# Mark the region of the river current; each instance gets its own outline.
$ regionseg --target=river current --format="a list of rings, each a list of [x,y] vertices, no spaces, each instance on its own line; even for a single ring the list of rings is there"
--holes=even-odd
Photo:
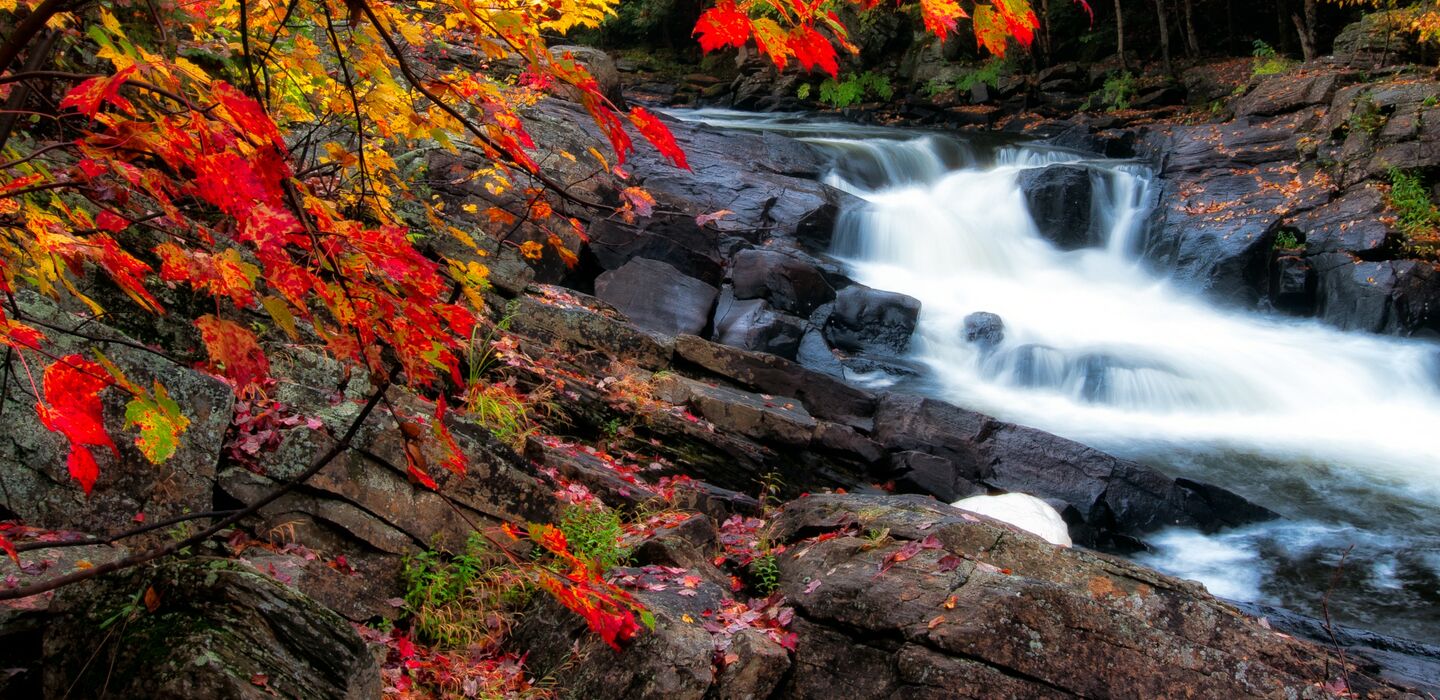
[[[1200,581],[1220,598],[1277,605],[1319,617],[1324,596],[1336,621],[1424,641],[1440,640],[1440,386],[1433,343],[1340,331],[1313,321],[1219,307],[1145,263],[1140,254],[1146,221],[1156,215],[1157,188],[1152,171],[1141,163],[1096,159],[1053,148],[769,115],[698,109],[673,116],[727,128],[769,130],[802,139],[834,157],[827,183],[861,198],[866,205],[841,213],[830,252],[861,284],[914,296],[923,304],[909,358],[927,370],[907,387],[1016,423],[1029,425],[1180,475],[1224,486],[1284,516],[1278,521],[1207,535],[1179,528],[1154,534],[1137,560],[1171,574]],[[1063,252],[1038,234],[1017,179],[1022,171],[1063,162],[1086,165],[1093,183],[1092,224],[1105,233],[1101,245]],[[988,351],[963,341],[963,318],[980,311],[998,314],[1004,322],[1004,341]]]

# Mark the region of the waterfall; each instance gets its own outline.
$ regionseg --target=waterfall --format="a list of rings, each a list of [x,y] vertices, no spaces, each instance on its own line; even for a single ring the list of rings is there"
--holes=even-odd
[[[1283,521],[1210,536],[1181,531],[1159,533],[1141,560],[1180,575],[1198,578],[1226,596],[1282,604],[1313,613],[1341,551],[1354,544],[1333,606],[1347,620],[1421,638],[1440,636],[1440,467],[1440,389],[1437,385],[1437,347],[1430,343],[1335,330],[1315,322],[1221,308],[1156,274],[1137,258],[1157,195],[1153,173],[1141,163],[1091,159],[1061,150],[1011,145],[957,159],[953,139],[853,132],[841,125],[812,123],[810,133],[793,127],[793,133],[834,154],[838,165],[826,181],[863,199],[865,205],[841,213],[830,250],[862,284],[911,295],[923,303],[910,357],[930,370],[917,390],[1017,423],[1033,426],[1182,475],[1231,488],[1287,516]],[[1059,163],[1083,164],[1091,174],[1091,225],[1102,233],[1103,244],[1069,251],[1059,249],[1037,231],[1018,178],[1023,171]],[[1004,322],[1003,341],[985,349],[963,341],[963,319],[976,311],[998,314]]]

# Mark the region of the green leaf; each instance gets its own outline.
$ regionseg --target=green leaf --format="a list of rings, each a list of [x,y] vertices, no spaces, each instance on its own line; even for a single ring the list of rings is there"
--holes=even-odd
[[[127,428],[133,425],[139,427],[140,432],[135,444],[151,463],[160,464],[173,455],[177,448],[179,438],[189,425],[189,421],[162,385],[156,382],[154,386],[154,396],[140,395],[127,404],[125,415]]]

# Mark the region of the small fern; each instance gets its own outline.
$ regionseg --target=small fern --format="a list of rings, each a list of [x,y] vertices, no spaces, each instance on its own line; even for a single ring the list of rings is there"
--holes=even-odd
[[[763,594],[768,596],[773,593],[779,588],[780,580],[780,571],[777,558],[772,552],[766,552],[751,561],[748,568],[756,588]]]

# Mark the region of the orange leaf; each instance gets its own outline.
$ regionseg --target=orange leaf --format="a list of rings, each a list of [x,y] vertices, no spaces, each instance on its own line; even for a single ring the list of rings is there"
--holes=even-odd
[[[210,369],[230,380],[236,388],[241,390],[263,383],[269,376],[269,364],[253,333],[239,324],[206,314],[195,321],[210,358]]]

